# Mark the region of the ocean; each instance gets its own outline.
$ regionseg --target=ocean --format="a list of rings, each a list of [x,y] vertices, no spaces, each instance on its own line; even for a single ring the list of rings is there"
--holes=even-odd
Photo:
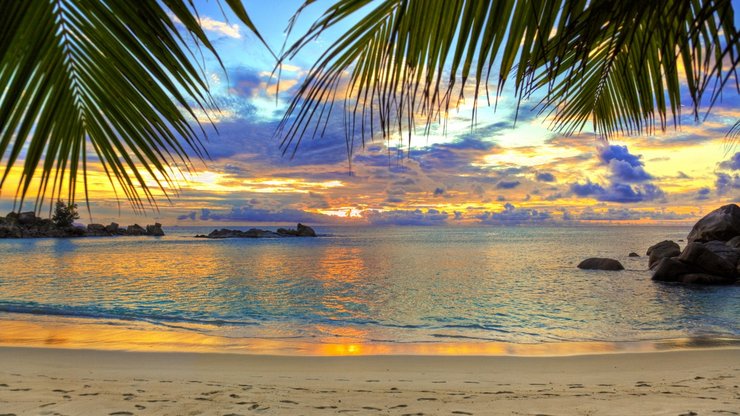
[[[621,343],[687,339],[740,339],[740,287],[692,287],[651,282],[645,250],[663,239],[684,240],[690,228],[670,226],[469,227],[316,227],[318,238],[208,240],[192,238],[196,234],[210,232],[214,227],[165,227],[165,238],[136,237],[0,240],[0,344],[37,337],[40,344],[48,344],[48,333],[26,334],[10,323],[27,322],[48,330],[53,327],[143,329],[169,335],[145,339],[155,348],[160,339],[195,340],[200,343],[259,352],[261,347],[291,351],[341,352],[321,349],[324,345],[365,347],[365,351],[394,352],[394,346],[423,346],[422,351],[435,352],[434,346],[555,345],[562,343]],[[611,257],[619,260],[628,270],[616,272],[579,270],[575,266],[586,257]],[[84,344],[92,349],[109,341],[92,337]],[[642,257],[627,257],[632,250]]]

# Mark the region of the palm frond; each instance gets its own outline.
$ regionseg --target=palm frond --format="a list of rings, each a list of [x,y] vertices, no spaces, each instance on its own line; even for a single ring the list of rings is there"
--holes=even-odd
[[[735,71],[740,57],[740,37],[734,25],[733,9],[730,0],[673,0],[646,2],[599,0],[383,0],[337,0],[280,58],[289,60],[328,29],[345,22],[356,21],[347,31],[329,46],[309,72],[292,101],[278,129],[284,151],[297,148],[303,138],[322,134],[322,125],[328,121],[336,101],[343,102],[347,118],[347,145],[350,153],[356,137],[363,143],[378,129],[386,139],[399,130],[410,135],[418,119],[427,127],[443,118],[462,99],[472,95],[474,113],[480,97],[497,98],[511,82],[519,102],[529,98],[539,98],[539,111],[549,114],[554,128],[565,133],[579,132],[589,120],[601,135],[644,133],[658,126],[664,129],[670,119],[679,124],[683,99],[690,99],[693,112],[698,117],[702,104],[710,108],[726,84],[739,82]]]
[[[114,187],[121,190],[138,211],[157,205],[150,180],[168,197],[168,189],[177,190],[176,177],[180,168],[189,169],[191,161],[189,155],[208,156],[201,142],[204,132],[191,124],[196,111],[215,108],[203,72],[194,61],[190,41],[216,55],[215,50],[200,25],[192,2],[176,0],[152,1],[46,0],[28,1],[0,0],[0,7],[0,108],[0,160],[4,161],[0,190],[8,187],[12,170],[19,164],[20,178],[16,186],[16,204],[21,207],[35,178],[40,183],[35,205],[38,210],[47,199],[56,200],[66,190],[68,202],[74,202],[80,177],[87,197],[88,163],[96,157]],[[240,1],[226,0],[238,17],[259,36]],[[188,40],[184,38],[173,21],[182,22]]]

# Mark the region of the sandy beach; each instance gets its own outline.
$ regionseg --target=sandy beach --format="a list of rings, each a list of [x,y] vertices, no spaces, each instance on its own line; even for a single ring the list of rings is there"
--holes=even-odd
[[[393,356],[303,357],[199,353],[159,353],[16,347],[1,347],[0,352],[0,415],[238,415],[261,414],[271,415],[378,414],[401,415],[733,415],[740,414],[740,348],[643,353],[587,355],[564,357]]]

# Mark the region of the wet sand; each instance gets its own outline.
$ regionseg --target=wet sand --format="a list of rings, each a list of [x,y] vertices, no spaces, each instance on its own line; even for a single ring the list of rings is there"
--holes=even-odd
[[[344,357],[272,356],[206,353],[134,352],[18,347],[1,347],[0,352],[0,415],[335,415],[675,415],[740,415],[740,348],[727,348],[681,351],[589,355],[561,357],[461,356],[358,356]]]

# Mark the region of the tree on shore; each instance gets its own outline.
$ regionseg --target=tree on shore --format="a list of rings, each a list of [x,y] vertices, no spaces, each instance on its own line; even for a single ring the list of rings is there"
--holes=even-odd
[[[60,228],[65,228],[73,226],[74,221],[80,218],[79,214],[77,211],[78,206],[74,203],[65,204],[62,200],[57,200],[54,212],[52,216],[52,223],[56,226]]]
[[[695,117],[700,118],[700,106],[710,108],[728,85],[740,90],[736,70],[740,55],[740,41],[731,0],[669,0],[646,2],[599,0],[335,0],[309,29],[275,61],[286,62],[326,30],[344,22],[356,22],[327,48],[302,82],[287,111],[278,131],[284,151],[296,151],[302,138],[320,133],[336,103],[344,103],[349,156],[354,146],[379,133],[386,138],[397,132],[410,134],[418,122],[426,126],[439,121],[465,97],[476,103],[482,94],[492,106],[508,85],[519,102],[537,97],[536,109],[548,119],[552,128],[567,134],[579,132],[590,122],[596,132],[606,137],[615,134],[640,134],[678,123],[687,97]],[[15,191],[21,205],[38,179],[37,210],[47,198],[58,199],[64,191],[73,204],[80,178],[87,196],[88,160],[98,160],[115,189],[121,191],[137,211],[157,204],[147,180],[152,177],[167,199],[180,169],[191,170],[190,154],[207,159],[203,128],[193,121],[197,112],[215,108],[205,75],[196,63],[201,50],[219,57],[200,25],[193,2],[182,0],[38,0],[32,1],[0,0],[0,158],[3,162],[0,189],[7,188],[12,168],[21,171]],[[240,0],[224,0],[237,17],[264,42]],[[306,0],[293,19],[315,1]]]

